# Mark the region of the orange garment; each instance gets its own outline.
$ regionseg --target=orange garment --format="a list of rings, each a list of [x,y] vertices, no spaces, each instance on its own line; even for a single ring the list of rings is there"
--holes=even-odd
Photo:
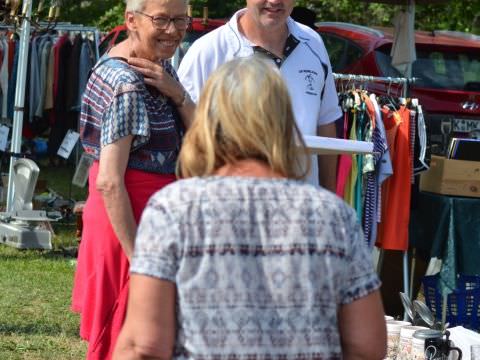
[[[408,233],[410,210],[410,203],[411,187],[410,178],[412,170],[412,164],[410,160],[410,110],[403,105],[398,112],[394,112],[385,107],[381,111],[386,131],[387,141],[392,161],[393,171],[393,175],[386,180],[382,186],[382,221],[379,225],[376,245],[384,249],[391,250],[400,250],[404,251],[408,249]]]

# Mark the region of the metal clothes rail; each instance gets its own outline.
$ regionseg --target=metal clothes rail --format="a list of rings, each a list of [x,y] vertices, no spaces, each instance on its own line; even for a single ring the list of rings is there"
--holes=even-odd
[[[408,93],[408,85],[413,83],[418,79],[416,78],[392,77],[380,77],[364,75],[347,74],[333,73],[333,78],[336,80],[349,81],[365,83],[377,83],[396,84],[403,85],[403,97],[407,97]]]
[[[396,84],[403,84],[415,82],[415,78],[391,77],[378,77],[365,75],[345,74],[333,73],[334,80],[347,80],[365,82],[380,82]]]
[[[100,34],[99,30],[97,28],[93,27],[89,27],[81,25],[77,25],[71,24],[73,25],[65,24],[57,24],[56,26],[51,29],[54,31],[61,31],[78,32],[82,32],[93,33],[95,40],[95,45],[96,59],[98,60],[100,56],[99,54]]]
[[[85,26],[80,24],[58,23],[52,28],[48,30],[53,31],[68,31],[73,32],[92,33],[94,37],[95,43],[95,47],[96,57],[97,61],[99,57],[100,32],[96,27]],[[17,30],[21,31],[22,27],[10,25],[0,25],[0,30]],[[45,27],[48,26],[48,22],[42,22],[38,24]],[[30,27],[30,32],[37,31],[37,29]]]

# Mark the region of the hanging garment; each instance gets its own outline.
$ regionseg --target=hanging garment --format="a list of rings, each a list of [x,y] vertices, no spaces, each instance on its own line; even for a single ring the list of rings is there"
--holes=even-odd
[[[410,176],[411,184],[415,184],[414,169],[414,153],[415,147],[416,125],[416,119],[417,115],[416,113],[416,109],[410,109],[410,140],[409,155],[411,163],[411,172]]]
[[[54,109],[51,113],[51,132],[48,141],[48,151],[49,156],[55,156],[60,145],[66,133],[70,127],[67,119],[66,102],[65,81],[66,83],[66,68],[72,46],[70,42],[67,33],[57,40],[55,47],[55,66],[53,87],[54,91]]]
[[[408,76],[407,72],[408,68],[416,59],[415,36],[414,24],[415,20],[415,11],[410,8],[405,11],[398,12],[393,21],[394,27],[395,27],[393,43],[390,54],[392,58],[391,63],[401,74]]]
[[[75,110],[78,111],[77,105],[79,82],[79,65],[82,46],[83,41],[81,35],[77,34],[74,39],[72,47],[67,64],[66,75],[65,73],[66,79],[65,87],[66,93],[66,110],[69,111]]]
[[[375,111],[376,124],[377,134],[374,134],[374,138],[379,135],[380,139],[377,141],[383,144],[384,148],[378,150],[380,154],[382,154],[376,163],[376,181],[377,185],[376,190],[375,217],[375,221],[372,222],[371,235],[370,233],[369,243],[373,244],[376,242],[378,225],[381,221],[381,215],[382,209],[381,205],[382,201],[382,183],[393,174],[393,170],[391,160],[390,153],[387,142],[386,133],[381,114],[375,95],[371,93],[370,98],[374,107]]]
[[[382,110],[384,123],[387,134],[387,141],[389,146],[392,159],[394,174],[384,182],[382,190],[382,221],[379,225],[378,230],[377,246],[389,250],[399,250],[406,251],[408,248],[408,230],[410,214],[410,201],[411,189],[410,176],[412,169],[410,155],[410,110],[403,105],[398,112],[392,111],[385,107]]]
[[[429,165],[431,156],[430,151],[427,151],[429,148],[426,125],[423,113],[422,107],[419,103],[416,107],[417,111],[417,128],[415,144],[414,159],[414,174],[416,175],[420,173],[429,169]]]
[[[345,187],[352,168],[352,156],[348,154],[340,154],[338,161],[337,172],[337,176],[336,193],[338,197],[344,198],[345,192]],[[351,113],[349,108],[342,106],[344,112],[343,117],[343,128],[342,133],[343,139],[347,139],[348,124],[349,120],[349,116]]]
[[[13,119],[14,115],[14,110],[17,79],[17,74],[19,53],[19,49],[18,42],[13,42],[13,44],[9,44],[9,47],[12,47],[14,51],[13,66],[11,76],[9,81],[8,90],[7,113],[7,119]]]
[[[55,53],[54,46],[52,46],[50,52],[47,73],[46,87],[45,94],[45,99],[44,110],[47,111],[53,109],[54,104],[53,93],[54,70],[55,58]]]
[[[33,123],[36,109],[40,100],[40,63],[41,63],[39,54],[38,50],[39,46],[39,43],[42,38],[41,36],[37,36],[32,39],[31,43],[30,60],[30,65],[29,72],[30,70],[29,83],[29,123]]]
[[[375,107],[373,102],[368,96],[364,95],[363,99],[367,107],[367,113],[370,121],[367,130],[367,135],[364,140],[369,141],[373,143],[373,154],[368,154],[364,156],[364,163],[363,170],[365,181],[365,194],[363,202],[363,227],[366,244],[371,248],[374,246],[376,238],[377,216],[378,181],[377,172],[379,168],[378,164],[381,158],[387,149],[387,145],[377,125]]]
[[[75,105],[75,109],[78,110],[80,109],[81,100],[88,80],[88,75],[93,67],[95,63],[95,55],[92,42],[88,39],[84,39],[81,50],[80,55],[79,64],[79,68],[78,75],[79,73],[78,86],[78,94]]]
[[[47,78],[49,59],[50,54],[53,43],[50,37],[46,37],[39,45],[40,74],[39,89],[40,91],[37,106],[34,110],[32,107],[31,111],[35,111],[35,116],[42,119],[44,112],[45,103],[47,84]]]
[[[355,208],[355,200],[356,198],[355,187],[358,176],[358,166],[357,155],[351,155],[352,162],[350,175],[346,182],[345,189],[344,199],[351,207]],[[352,140],[357,140],[356,135],[357,135],[356,128],[356,122],[357,112],[353,111],[352,121],[352,125],[350,130],[349,139]]]
[[[9,71],[8,73],[9,64],[8,55],[9,57],[8,43],[4,36],[1,39],[1,43],[3,55],[2,65],[0,69],[0,85],[2,94],[1,101],[1,105],[2,109],[1,112],[1,116],[3,119],[7,118],[8,91],[9,81]]]

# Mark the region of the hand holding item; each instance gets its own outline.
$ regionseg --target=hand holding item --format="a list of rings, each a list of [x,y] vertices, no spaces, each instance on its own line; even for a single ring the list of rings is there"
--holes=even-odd
[[[160,63],[154,62],[143,58],[135,57],[134,52],[128,60],[129,65],[144,76],[144,80],[146,85],[152,86],[165,96],[170,97],[176,106],[182,106],[185,99],[185,91],[180,83],[169,74]]]

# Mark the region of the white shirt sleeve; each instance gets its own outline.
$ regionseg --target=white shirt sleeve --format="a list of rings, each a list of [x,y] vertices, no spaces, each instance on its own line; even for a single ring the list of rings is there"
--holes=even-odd
[[[190,96],[193,102],[197,103],[204,85],[210,73],[206,68],[207,64],[199,58],[202,56],[200,49],[199,42],[197,39],[188,50],[181,62],[177,73],[181,83]]]
[[[325,83],[323,93],[323,98],[321,102],[320,110],[318,119],[317,126],[325,125],[331,123],[335,121],[342,116],[342,112],[339,106],[339,102],[335,84],[333,77],[332,69],[329,57],[322,39],[320,39],[320,54],[322,54],[322,60],[328,67],[328,72]]]

